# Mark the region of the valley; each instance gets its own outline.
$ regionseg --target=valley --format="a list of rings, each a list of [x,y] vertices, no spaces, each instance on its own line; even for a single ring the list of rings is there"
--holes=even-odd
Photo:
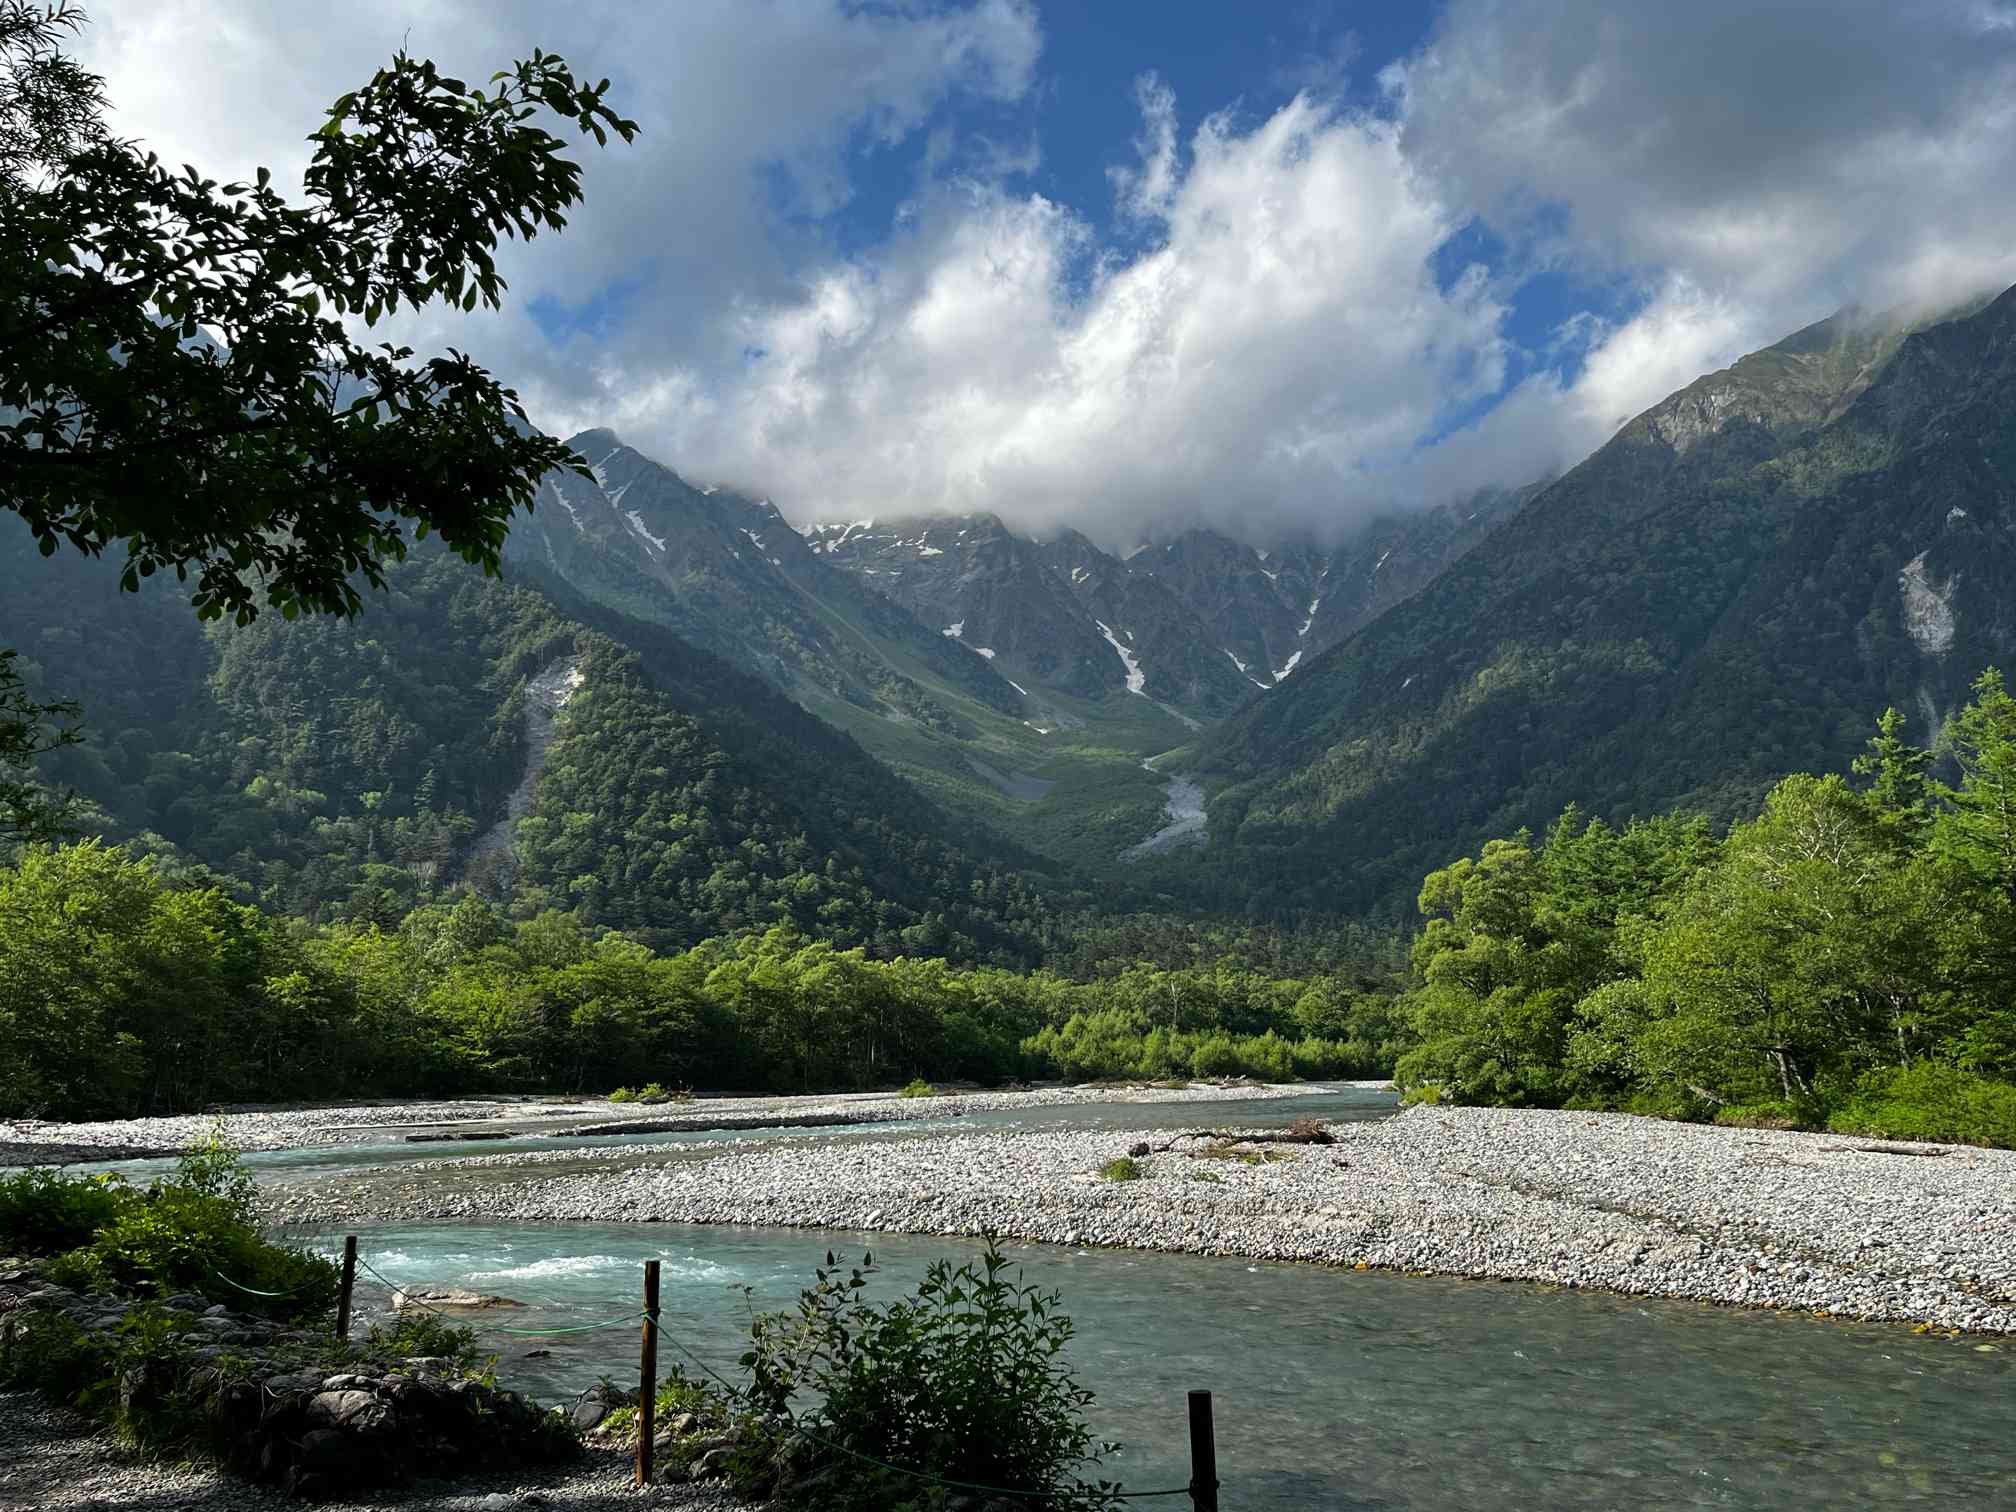
[[[1098,1512],[1304,1508],[2005,1506],[2016,1491],[2016,485],[2016,27],[1979,5],[1628,9],[1492,0],[1263,14],[987,0],[654,6],[104,7],[0,1],[0,1508],[330,1507],[341,1512]]]

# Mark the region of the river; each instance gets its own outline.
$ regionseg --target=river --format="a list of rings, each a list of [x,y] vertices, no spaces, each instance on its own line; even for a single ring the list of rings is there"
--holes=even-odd
[[[1942,1503],[2016,1505],[2016,1452],[2006,1421],[2016,1362],[2007,1342],[1539,1287],[1169,1255],[1017,1245],[1009,1250],[1033,1284],[1060,1290],[1079,1330],[1070,1355],[1098,1397],[1094,1429],[1126,1446],[1103,1472],[1138,1488],[1178,1485],[1187,1477],[1182,1401],[1192,1387],[1214,1391],[1227,1512],[1307,1508],[1644,1507],[1811,1508]],[[364,1259],[391,1282],[471,1286],[529,1304],[477,1324],[502,1378],[548,1400],[635,1371],[635,1326],[534,1340],[497,1329],[576,1326],[636,1310],[645,1258],[662,1260],[669,1336],[730,1377],[749,1308],[788,1306],[828,1249],[848,1258],[872,1249],[884,1298],[910,1286],[932,1257],[972,1255],[968,1240],[666,1224],[403,1225],[358,1229]],[[1075,1107],[972,1116],[947,1127],[1274,1125],[1306,1111],[1329,1118],[1379,1116],[1390,1104],[1376,1094],[1347,1092],[1277,1103]],[[412,1146],[254,1157],[263,1179],[291,1179],[413,1153]],[[639,1160],[699,1155],[740,1133],[632,1139]],[[924,1127],[772,1132],[775,1140],[875,1139]],[[367,1319],[386,1305],[387,1290],[368,1275],[359,1302]],[[303,1237],[333,1253],[339,1236],[311,1231]],[[447,1171],[414,1171],[414,1180],[466,1180]],[[430,1160],[464,1152],[431,1145]]]

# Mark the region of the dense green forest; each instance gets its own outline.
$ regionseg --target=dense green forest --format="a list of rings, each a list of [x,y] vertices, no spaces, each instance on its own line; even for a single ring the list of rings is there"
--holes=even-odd
[[[0,1114],[77,1118],[186,1110],[221,1101],[534,1089],[605,1092],[627,1083],[785,1091],[898,1085],[916,1076],[994,1081],[1036,1075],[1375,1075],[1395,1054],[1392,992],[1336,974],[1275,978],[1230,962],[1176,969],[1117,965],[1088,980],[915,957],[880,960],[781,928],[719,939],[671,955],[551,910],[514,924],[474,893],[416,908],[395,926],[271,917],[212,886],[170,883],[157,860],[89,842],[28,849],[0,881]]]
[[[0,882],[0,1113],[80,1117],[188,1109],[219,1101],[539,1088],[597,1092],[632,1084],[780,1090],[897,1086],[915,1076],[962,1080],[1249,1075],[1278,1079],[1386,1074],[1417,1099],[1596,1108],[1928,1138],[2016,1142],[2016,700],[1991,670],[1936,752],[1912,746],[1889,714],[1855,773],[1785,778],[1754,817],[1721,834],[1698,816],[1670,815],[1613,827],[1571,808],[1537,842],[1523,831],[1428,875],[1408,974],[1381,963],[1372,936],[1315,935],[1299,949],[1271,933],[1145,917],[1104,921],[1072,947],[1081,974],[956,963],[921,952],[884,958],[779,924],[666,950],[551,907],[515,919],[468,890],[421,903],[396,921],[275,917],[146,856],[92,842],[26,849]]]
[[[1428,922],[1413,947],[1415,983],[1402,1002],[1417,1043],[1399,1061],[1399,1082],[1416,1095],[1472,1102],[1630,1109],[1667,1115],[2016,1145],[2016,702],[1993,670],[1975,683],[1975,700],[1951,721],[1940,755],[1959,780],[1939,782],[1933,754],[1907,743],[1893,711],[1855,768],[1867,780],[1858,788],[1839,775],[1787,777],[1771,791],[1760,814],[1718,838],[1702,820],[1672,816],[1612,828],[1571,809],[1536,843],[1523,832],[1428,876],[1419,898]]]

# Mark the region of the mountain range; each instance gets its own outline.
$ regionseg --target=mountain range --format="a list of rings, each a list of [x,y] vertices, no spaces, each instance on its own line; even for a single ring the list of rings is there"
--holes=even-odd
[[[1305,542],[1260,549],[1201,529],[1118,556],[1072,530],[1045,538],[1016,533],[992,515],[878,519],[794,528],[772,501],[686,480],[600,429],[569,438],[595,476],[555,475],[510,539],[506,558],[520,569],[552,573],[588,600],[661,626],[765,679],[961,814],[990,824],[1055,859],[1094,867],[1111,862],[1156,826],[1166,786],[1142,761],[1184,745],[1433,579],[1518,507],[1524,493],[1490,490],[1457,507],[1378,519],[1328,548]]]
[[[36,687],[83,699],[93,735],[51,769],[97,804],[101,829],[241,879],[278,906],[375,916],[452,881],[541,898],[667,941],[780,920],[891,952],[939,941],[973,958],[1036,959],[1067,906],[1177,907],[1264,918],[1404,909],[1421,875],[1493,835],[1546,824],[1570,802],[1617,817],[1680,806],[1732,818],[1788,770],[1841,768],[1887,704],[1908,710],[1928,740],[1976,672],[2016,651],[2010,487],[2016,472],[2016,290],[1927,321],[1843,312],[1668,396],[1562,477],[1364,523],[1336,538],[1252,544],[1200,529],[1117,553],[1072,530],[1035,536],[982,513],[794,525],[773,501],[690,480],[601,429],[570,438],[593,474],[554,473],[508,539],[506,584],[482,582],[422,550],[356,623],[200,627],[163,584],[123,597],[101,563],[39,559],[23,531],[0,538],[0,643],[22,648]]]

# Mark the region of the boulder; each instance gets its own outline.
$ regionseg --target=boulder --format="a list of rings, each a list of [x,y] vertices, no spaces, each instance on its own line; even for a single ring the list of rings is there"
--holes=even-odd
[[[371,1439],[388,1437],[397,1428],[397,1416],[392,1408],[369,1392],[356,1390],[317,1393],[307,1403],[306,1420],[311,1427],[338,1429],[351,1438]]]

